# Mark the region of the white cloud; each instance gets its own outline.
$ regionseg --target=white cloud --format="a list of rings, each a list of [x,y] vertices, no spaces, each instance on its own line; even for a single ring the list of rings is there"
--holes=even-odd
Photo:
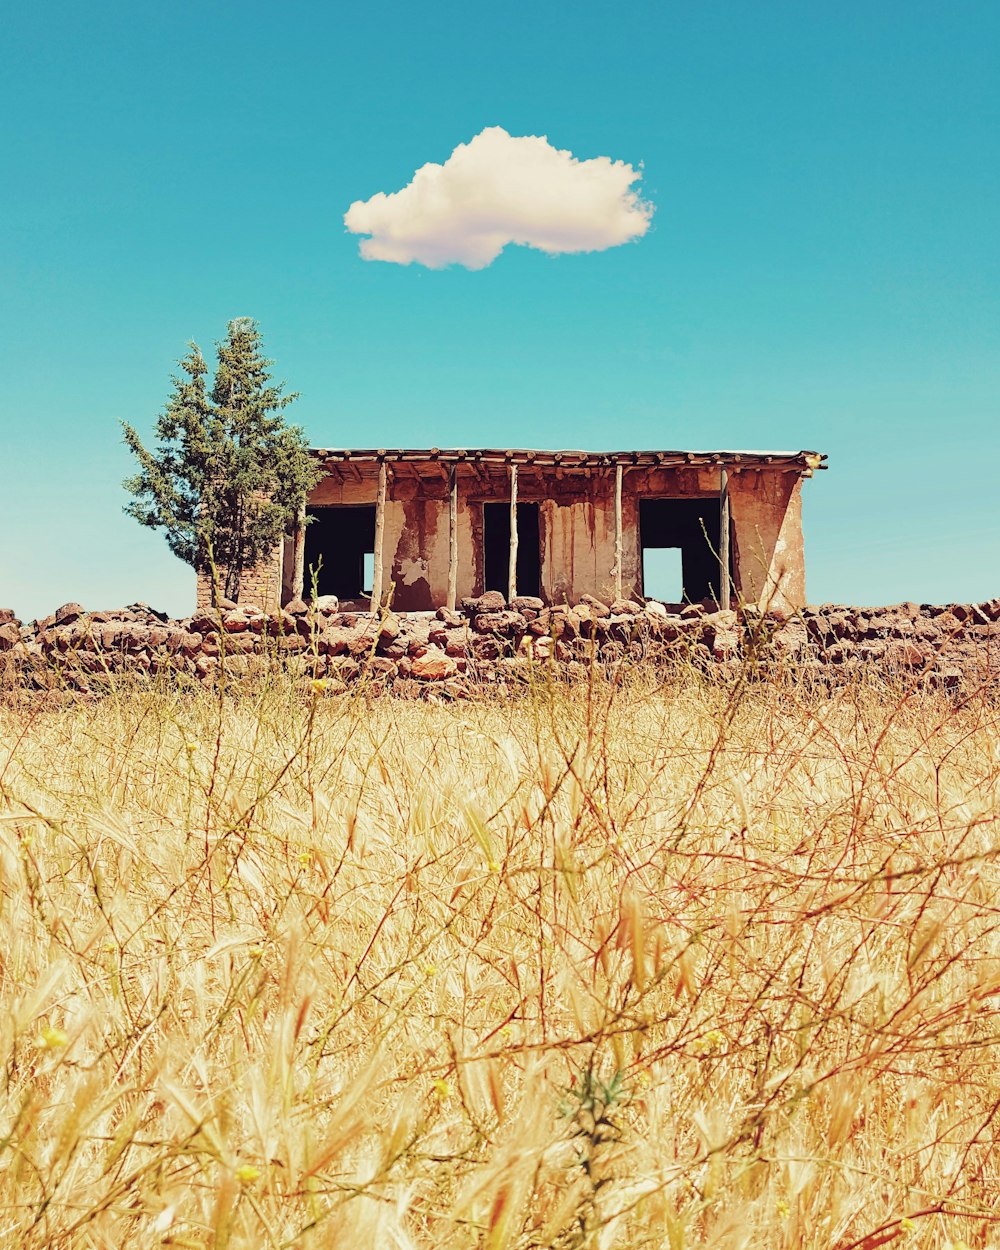
[[[433,269],[456,263],[478,270],[490,264],[509,242],[529,246],[551,254],[600,251],[643,236],[648,228],[654,207],[632,189],[642,176],[632,165],[605,157],[578,161],[570,152],[553,148],[544,136],[510,136],[502,127],[490,127],[455,149],[444,165],[429,163],[418,169],[409,185],[394,193],[379,193],[366,201],[355,201],[343,218],[349,232],[372,236],[359,243],[362,258],[405,264],[417,262]]]

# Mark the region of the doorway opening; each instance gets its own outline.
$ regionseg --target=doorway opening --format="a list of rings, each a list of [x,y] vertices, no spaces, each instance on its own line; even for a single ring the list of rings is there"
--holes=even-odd
[[[719,550],[720,540],[720,507],[717,499],[640,499],[639,516],[644,595],[659,598],[660,588],[668,588],[677,595],[666,602],[696,602],[704,599],[719,600],[720,580]]]
[[[311,508],[306,511],[310,519],[305,531],[304,576],[306,596],[311,595],[315,577],[317,595],[335,595],[341,599],[358,599],[370,596],[374,562],[375,530],[375,505],[337,505]]]
[[[510,503],[484,503],[483,508],[484,590],[498,590],[506,597],[508,590],[510,531]],[[535,503],[518,503],[516,507],[518,540],[516,567],[516,587],[518,595],[538,596],[540,592],[540,548],[539,505]]]

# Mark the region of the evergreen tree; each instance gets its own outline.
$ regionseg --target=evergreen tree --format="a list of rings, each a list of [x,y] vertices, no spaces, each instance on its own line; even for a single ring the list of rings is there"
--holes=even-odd
[[[298,395],[283,395],[284,384],[272,385],[257,323],[248,317],[229,322],[226,339],[217,345],[217,366],[210,390],[207,384],[208,368],[197,344],[189,343],[189,352],[179,363],[182,373],[172,378],[173,390],[155,428],[159,447],[147,451],[133,427],[123,422],[125,441],[138,461],[139,471],[122,484],[134,497],[124,510],[145,526],[164,529],[171,551],[202,574],[218,570],[225,597],[238,598],[241,575],[270,554],[320,476],[300,427],[286,425],[282,412]]]

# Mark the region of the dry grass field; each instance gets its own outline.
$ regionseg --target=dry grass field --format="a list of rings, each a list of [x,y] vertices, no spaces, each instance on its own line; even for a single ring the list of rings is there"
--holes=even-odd
[[[679,685],[536,689],[506,701],[431,706],[269,687],[239,696],[120,689],[98,703],[48,711],[11,701],[0,712],[0,1065],[0,1247],[381,1248],[827,1248],[1000,1246],[1000,865],[1000,707],[979,695],[963,703],[857,685],[833,693],[689,681]]]

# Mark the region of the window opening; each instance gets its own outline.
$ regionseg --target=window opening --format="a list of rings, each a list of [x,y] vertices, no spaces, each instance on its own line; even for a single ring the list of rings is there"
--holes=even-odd
[[[644,547],[642,553],[642,582],[645,596],[667,603],[683,602],[682,552],[680,548],[660,547]]]
[[[498,590],[506,597],[509,587],[510,503],[487,503],[483,504],[484,590]],[[516,565],[517,595],[539,596],[541,567],[540,550],[539,505],[535,503],[517,503],[518,545]]]
[[[336,505],[306,509],[310,519],[305,532],[305,594],[311,594],[315,569],[318,565],[317,595],[335,595],[342,600],[370,597],[374,567],[375,505]]]
[[[679,598],[669,602],[695,602],[705,599],[717,600],[720,581],[719,555],[720,509],[717,498],[703,499],[642,499],[639,504],[644,594],[651,598],[660,598],[656,590],[664,584],[661,577],[671,565],[676,571],[677,556],[662,556],[661,552],[674,549],[679,553],[680,577],[678,582],[675,571],[671,573],[672,584],[680,590]]]

